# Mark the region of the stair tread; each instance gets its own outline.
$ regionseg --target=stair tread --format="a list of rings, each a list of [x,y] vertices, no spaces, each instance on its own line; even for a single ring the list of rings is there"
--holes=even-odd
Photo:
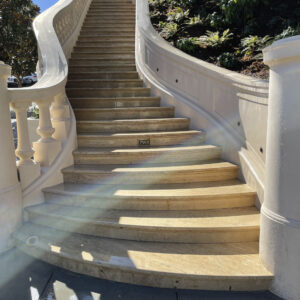
[[[122,173],[120,174],[129,173],[139,173],[162,172],[188,171],[196,170],[201,171],[206,171],[223,168],[234,169],[238,169],[238,166],[231,163],[216,160],[212,160],[212,161],[195,164],[181,164],[170,166],[158,166],[128,165],[122,165],[118,164],[112,165],[75,165],[62,169],[63,173],[95,173],[93,174],[102,173]]]
[[[77,149],[72,153],[91,154],[96,154],[101,153],[109,155],[109,154],[116,153],[132,153],[151,152],[149,153],[156,152],[176,152],[178,151],[183,152],[189,150],[213,150],[217,149],[221,150],[221,148],[213,145],[199,145],[195,146],[176,146],[162,147],[164,146],[158,147],[160,146],[154,147],[139,147],[117,148],[86,148],[82,147]]]
[[[96,185],[82,184],[64,183],[54,186],[46,188],[43,191],[50,193],[56,193],[74,196],[82,195],[91,196],[99,195],[100,193],[108,197],[112,197],[116,196],[121,197],[143,196],[144,198],[161,197],[165,197],[175,199],[180,199],[185,196],[211,196],[211,198],[221,194],[236,194],[245,193],[253,195],[255,194],[255,190],[250,187],[246,184],[242,183],[238,180],[226,180],[228,181],[192,183],[168,184],[161,185],[157,184],[147,186],[141,185],[118,185],[114,187],[110,185]]]
[[[110,137],[117,137],[136,136],[147,136],[154,135],[158,136],[165,135],[172,135],[191,134],[204,134],[204,132],[203,131],[195,130],[187,130],[185,131],[173,131],[153,132],[139,132],[119,133],[79,133],[78,136],[80,137],[84,136],[89,137],[103,137],[101,136]]]
[[[158,123],[165,123],[183,121],[189,121],[189,118],[155,118],[151,119],[123,119],[117,120],[119,119],[113,120],[77,120],[77,124],[83,123],[87,124],[91,123],[104,124],[109,124],[128,123],[153,123],[151,122]]]
[[[65,206],[48,203],[26,208],[26,211],[43,217],[54,216],[61,218],[77,220],[78,222],[89,223],[94,223],[98,224],[105,223],[117,226],[128,226],[164,229],[168,228],[186,230],[197,228],[206,230],[252,228],[258,228],[260,215],[258,210],[254,207],[217,209],[192,211],[149,211],[121,210],[97,210],[93,208],[71,206]]]
[[[147,242],[139,242],[95,237],[77,234],[67,234],[39,225],[25,224],[15,236],[21,241],[26,242],[26,240],[32,236],[38,236],[38,242],[34,247],[40,248],[52,255],[56,256],[67,257],[77,261],[81,261],[87,264],[109,265],[113,267],[145,273],[150,272],[155,274],[160,273],[166,276],[173,274],[180,274],[180,276],[187,277],[195,276],[212,278],[216,277],[220,280],[225,277],[239,277],[243,278],[252,277],[260,277],[272,280],[272,274],[265,269],[260,262],[258,252],[258,243],[254,242],[242,243],[214,244],[186,244]]]

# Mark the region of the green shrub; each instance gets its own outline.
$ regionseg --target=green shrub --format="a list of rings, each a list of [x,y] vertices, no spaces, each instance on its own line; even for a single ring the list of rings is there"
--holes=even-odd
[[[179,7],[175,7],[167,13],[167,20],[171,22],[177,21],[175,22],[181,22],[184,18],[188,17],[189,13],[189,10],[184,11],[183,9]]]
[[[190,54],[194,54],[198,48],[197,39],[198,38],[192,37],[190,38],[183,38],[179,39],[176,43],[177,48],[178,48],[183,51]]]
[[[233,35],[230,31],[231,30],[227,29],[220,35],[219,31],[215,32],[209,31],[206,32],[206,35],[201,36],[198,40],[198,43],[203,47],[219,48],[223,46],[230,40],[232,39]]]
[[[262,54],[261,52],[263,48],[264,48],[269,45],[272,39],[268,35],[264,37],[252,36],[247,37],[241,40],[242,51],[241,51],[245,58],[247,57],[254,56],[253,58],[256,59],[262,59]]]
[[[220,65],[221,66],[228,69],[235,70],[239,67],[239,62],[237,58],[233,53],[225,52],[218,56],[217,60]]]
[[[161,22],[163,21],[159,22],[158,27],[161,31],[160,34],[167,39],[171,38],[177,33],[178,29],[178,24],[177,24],[173,22],[167,23],[169,22]]]

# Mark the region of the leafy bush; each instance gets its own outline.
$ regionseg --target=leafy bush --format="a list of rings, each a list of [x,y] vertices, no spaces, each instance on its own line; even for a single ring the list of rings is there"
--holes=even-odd
[[[175,22],[180,22],[189,15],[189,10],[184,11],[183,9],[179,7],[175,7],[174,9],[170,10],[167,14],[168,18],[166,19],[171,22],[177,21]]]
[[[206,35],[202,35],[198,40],[198,42],[202,47],[206,47],[217,48],[222,46],[230,40],[231,40],[233,35],[230,31],[231,30],[227,29],[220,35],[219,31],[215,32],[209,31],[206,32]]]
[[[204,22],[200,17],[200,15],[198,15],[193,17],[192,17],[188,19],[188,20],[185,24],[189,25],[190,26],[202,25]]]
[[[239,62],[237,58],[233,53],[225,52],[218,56],[217,60],[220,65],[221,66],[228,69],[235,70],[238,68],[239,64]]]
[[[179,39],[176,43],[177,48],[178,48],[183,51],[190,54],[194,54],[198,48],[197,39],[198,38],[192,37],[190,38],[183,38]]]
[[[251,56],[256,56],[253,58],[257,59],[261,59],[262,57],[262,52],[261,54],[262,49],[266,47],[271,41],[271,37],[267,35],[267,36],[264,37],[252,36],[247,37],[241,40],[242,52],[244,54],[245,58]]]
[[[161,35],[167,39],[171,38],[172,37],[177,33],[178,29],[178,24],[177,24],[173,22],[170,23],[166,22],[159,22],[159,27],[161,30]]]
[[[275,41],[285,38],[300,34],[300,26],[296,28],[293,28],[289,26],[288,28],[284,30],[279,34],[275,36],[274,41]]]

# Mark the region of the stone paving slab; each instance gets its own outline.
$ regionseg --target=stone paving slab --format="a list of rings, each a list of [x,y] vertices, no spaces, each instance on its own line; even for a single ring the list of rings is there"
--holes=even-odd
[[[0,299],[3,300],[281,300],[269,292],[218,292],[196,291],[183,290],[161,289],[131,285],[113,282],[80,275],[52,266],[41,261],[35,260],[15,249],[14,249],[0,256]]]

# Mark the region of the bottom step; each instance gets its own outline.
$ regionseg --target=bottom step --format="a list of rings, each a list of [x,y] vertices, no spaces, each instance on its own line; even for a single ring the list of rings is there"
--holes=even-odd
[[[74,272],[114,281],[154,287],[189,289],[215,290],[250,291],[267,290],[273,277],[260,263],[258,252],[258,242],[247,243],[217,244],[191,244],[136,242],[123,240],[100,238],[85,235],[73,234],[27,223],[15,235],[18,248],[29,255]]]

